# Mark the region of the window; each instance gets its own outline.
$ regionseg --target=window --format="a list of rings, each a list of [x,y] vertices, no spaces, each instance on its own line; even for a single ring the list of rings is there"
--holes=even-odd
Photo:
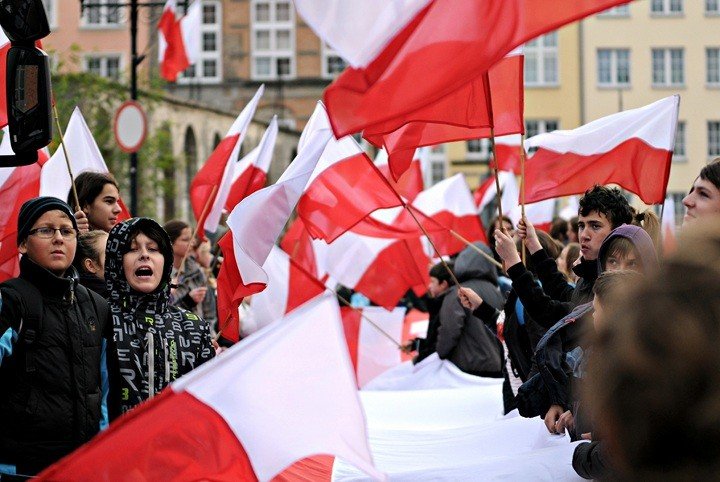
[[[121,58],[119,54],[111,55],[97,56],[93,55],[84,57],[84,70],[89,73],[116,81],[120,81],[121,65]]]
[[[82,21],[83,26],[96,28],[119,27],[121,22],[120,14],[121,6],[119,6],[121,0],[97,0],[92,2],[93,6],[86,6],[83,14]]]
[[[708,85],[716,86],[720,86],[720,48],[706,48],[706,81]]]
[[[546,35],[536,38],[525,44],[523,51],[525,58],[524,65],[525,81],[525,85],[529,86],[558,85],[558,36],[557,32],[553,32]]]
[[[53,29],[57,27],[57,17],[58,13],[57,12],[58,4],[59,0],[42,0],[43,5],[45,9],[46,14],[50,28]]]
[[[295,76],[295,41],[294,12],[289,0],[251,0],[252,22],[251,47],[252,55],[252,77],[256,79],[267,79],[290,78]],[[324,64],[323,73],[327,72]]]
[[[681,48],[673,48],[669,49],[652,49],[652,80],[653,86],[676,86],[684,84],[684,50]]]
[[[668,193],[668,197],[672,199],[674,215],[675,225],[676,227],[682,225],[683,219],[685,212],[685,208],[682,202],[687,193],[675,193]]]
[[[720,0],[705,0],[705,11],[706,15],[720,15]]]
[[[708,157],[714,158],[715,157],[720,156],[720,121],[708,121]]]
[[[559,129],[559,121],[555,120],[539,119],[541,120],[530,120],[526,119],[525,122],[526,138],[530,138],[539,134],[550,132],[554,131]],[[529,148],[527,153],[533,153],[538,149],[536,148]]]
[[[676,132],[674,148],[673,157],[673,161],[686,161],[686,121],[678,121]]]
[[[630,13],[628,4],[620,6],[612,7],[604,11],[599,14],[600,17],[628,17]]]
[[[447,162],[446,155],[446,148],[444,144],[432,146],[430,149],[429,159],[430,168],[424,172],[429,173],[429,177],[426,177],[425,182],[426,187],[432,186],[445,179]]]
[[[683,0],[651,0],[651,14],[656,15],[678,15],[683,13]]]
[[[490,159],[491,155],[491,149],[489,139],[474,139],[466,142],[467,151],[466,156],[466,161],[486,161]]]
[[[221,1],[202,0],[200,50],[198,61],[179,75],[178,82],[187,84],[192,82],[209,83],[216,83],[222,80],[222,20]],[[178,2],[179,8],[183,2]],[[182,9],[178,11],[179,15]]]
[[[322,50],[322,78],[332,79],[338,76],[348,65],[343,58],[330,47],[323,43]]]
[[[597,53],[598,85],[602,87],[626,87],[630,85],[630,53],[629,49],[598,49]]]

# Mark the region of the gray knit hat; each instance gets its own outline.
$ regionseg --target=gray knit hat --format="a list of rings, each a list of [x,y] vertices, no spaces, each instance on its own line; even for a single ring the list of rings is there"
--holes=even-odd
[[[20,209],[18,216],[17,231],[17,244],[20,245],[27,237],[34,224],[45,212],[53,210],[59,210],[67,214],[76,230],[78,229],[77,223],[73,213],[69,205],[58,198],[47,196],[30,199],[25,202]]]

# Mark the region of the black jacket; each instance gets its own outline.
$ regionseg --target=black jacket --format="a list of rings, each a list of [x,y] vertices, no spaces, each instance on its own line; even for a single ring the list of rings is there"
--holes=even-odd
[[[608,466],[606,453],[600,440],[587,443],[582,443],[576,446],[573,454],[572,463],[573,468],[578,475],[586,479],[601,479],[609,477],[611,471]]]
[[[446,292],[435,298],[428,298],[426,302],[428,310],[429,319],[427,332],[425,339],[419,339],[418,353],[413,362],[416,364],[429,356],[436,351],[438,333],[438,329],[440,324],[440,309],[447,292]]]
[[[464,372],[480,376],[502,376],[503,359],[501,346],[495,335],[494,327],[488,327],[460,303],[457,292],[457,286],[453,286],[448,291],[443,300],[440,312],[440,323],[436,351],[441,359],[448,359]],[[459,254],[455,262],[455,275],[462,285],[473,290],[481,296],[486,303],[499,310],[504,304],[504,300],[497,285],[497,272],[491,263],[468,246]],[[489,250],[483,244],[481,249],[485,248],[489,254]]]
[[[38,323],[22,322],[32,314],[24,295],[11,286],[12,280],[1,285],[2,307],[0,314],[0,333],[10,344],[11,354],[6,353],[0,364],[0,414],[2,426],[0,433],[0,463],[15,465],[18,473],[34,474],[88,441],[99,431],[101,421],[102,387],[101,359],[104,349],[104,340],[111,336],[107,304],[103,298],[78,285],[73,277],[58,277],[23,256],[20,262],[20,278],[27,281],[37,289],[37,296],[41,298],[42,309],[37,308],[40,319]]]

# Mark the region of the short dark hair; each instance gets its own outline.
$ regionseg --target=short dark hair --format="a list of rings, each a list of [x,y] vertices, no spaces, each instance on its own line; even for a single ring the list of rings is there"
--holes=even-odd
[[[567,241],[567,233],[569,226],[568,221],[560,217],[555,217],[552,221],[549,234],[552,238],[563,242]]]
[[[93,172],[89,171],[79,174],[75,179],[75,185],[77,190],[78,200],[80,209],[87,205],[92,203],[100,194],[107,184],[111,184],[120,190],[117,183],[111,173]],[[67,199],[68,204],[75,210],[75,201],[73,191],[71,186]]]
[[[172,246],[168,244],[168,237],[164,229],[154,222],[142,222],[144,223],[139,223],[133,226],[133,229],[128,240],[129,241],[127,247],[129,249],[132,240],[134,240],[140,233],[144,234],[157,243],[161,253],[167,258],[168,253],[172,253]]]
[[[715,158],[715,159],[702,168],[699,175],[700,179],[706,180],[712,183],[716,188],[720,189],[720,158]]]
[[[627,200],[619,189],[596,185],[586,191],[579,202],[579,214],[583,216],[588,216],[591,212],[596,211],[606,216],[614,229],[623,224],[631,224],[634,214]]]
[[[593,286],[593,293],[596,299],[601,303],[605,303],[618,297],[622,292],[626,291],[631,287],[639,283],[644,279],[643,275],[638,272],[630,270],[617,270],[604,272],[598,277]]]
[[[429,272],[429,276],[436,278],[440,282],[447,281],[448,285],[452,284],[452,277],[443,263],[439,262],[432,267]],[[454,270],[454,263],[450,262],[447,262],[447,266],[450,270]]]
[[[100,263],[100,252],[96,247],[97,240],[103,236],[108,236],[108,233],[102,230],[92,230],[92,231],[80,233],[77,238],[77,248],[73,264],[80,271],[84,272],[85,270],[83,261],[86,259],[90,259],[96,263]]]
[[[181,235],[183,230],[190,226],[184,221],[175,219],[176,220],[171,220],[164,224],[163,228],[164,228],[170,238],[171,243],[174,243]]]

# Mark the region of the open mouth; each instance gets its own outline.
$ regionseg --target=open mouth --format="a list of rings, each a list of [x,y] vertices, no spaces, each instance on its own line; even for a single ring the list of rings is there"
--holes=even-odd
[[[136,268],[135,273],[134,273],[136,277],[141,278],[148,278],[152,277],[153,273],[153,270],[149,267],[141,267],[137,269]]]

